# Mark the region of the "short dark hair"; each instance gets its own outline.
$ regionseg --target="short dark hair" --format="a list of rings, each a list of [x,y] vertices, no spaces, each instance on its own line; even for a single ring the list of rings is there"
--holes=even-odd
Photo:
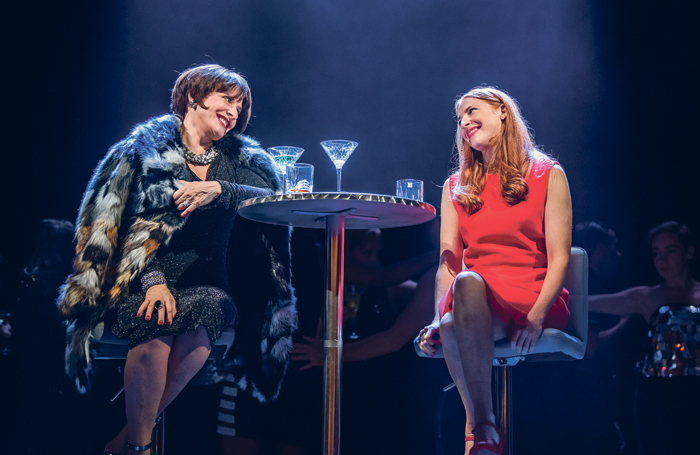
[[[603,223],[595,221],[583,221],[575,225],[573,235],[573,244],[584,249],[589,255],[593,254],[598,245],[604,245],[611,241],[609,230]]]
[[[662,233],[669,233],[676,234],[686,249],[689,247],[694,246],[694,241],[691,230],[685,225],[683,225],[675,221],[667,221],[651,229],[648,234],[647,240],[650,246],[652,244],[653,238]]]
[[[192,97],[194,102],[206,109],[203,99],[215,92],[227,92],[233,89],[239,89],[242,108],[235,126],[234,130],[240,132],[244,131],[250,119],[252,102],[250,88],[245,78],[240,74],[216,64],[195,66],[183,72],[176,81],[172,91],[171,111],[175,114],[184,118],[189,104],[188,95]]]

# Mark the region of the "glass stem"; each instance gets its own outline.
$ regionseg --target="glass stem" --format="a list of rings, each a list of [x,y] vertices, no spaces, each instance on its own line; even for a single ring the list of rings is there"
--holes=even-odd
[[[338,168],[336,169],[337,173],[337,192],[340,192],[341,190],[341,174],[342,168]]]

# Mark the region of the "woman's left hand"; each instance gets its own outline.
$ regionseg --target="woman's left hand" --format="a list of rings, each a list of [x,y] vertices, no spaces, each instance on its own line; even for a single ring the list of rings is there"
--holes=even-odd
[[[533,351],[536,345],[537,341],[543,330],[542,326],[544,321],[544,317],[531,311],[527,316],[525,327],[515,331],[511,337],[511,349],[515,350],[518,354],[527,354]]]
[[[436,346],[442,345],[439,332],[439,323],[434,323],[422,329],[419,333],[419,347],[423,352],[431,357],[434,357],[438,350]]]
[[[186,217],[197,208],[207,205],[221,195],[222,190],[221,186],[218,182],[214,181],[191,182],[180,180],[183,186],[173,194],[173,199],[178,209],[182,211],[181,217]]]

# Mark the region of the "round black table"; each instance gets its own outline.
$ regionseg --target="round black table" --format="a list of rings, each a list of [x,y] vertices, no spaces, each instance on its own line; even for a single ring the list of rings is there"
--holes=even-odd
[[[342,354],[343,260],[344,229],[392,228],[420,224],[435,219],[435,208],[429,204],[413,200],[384,195],[356,193],[292,193],[249,199],[239,205],[238,214],[251,220],[273,224],[326,230],[326,251],[327,257],[326,278],[324,354],[324,455],[338,455],[340,435],[340,397]]]

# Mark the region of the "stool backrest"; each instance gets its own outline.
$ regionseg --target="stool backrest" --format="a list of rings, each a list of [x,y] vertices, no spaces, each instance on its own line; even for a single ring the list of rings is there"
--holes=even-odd
[[[567,275],[565,279],[564,286],[569,292],[569,299],[568,306],[570,311],[570,315],[566,333],[582,340],[584,344],[587,342],[588,324],[588,258],[586,252],[582,248],[576,247],[572,247],[571,252],[571,256]]]

